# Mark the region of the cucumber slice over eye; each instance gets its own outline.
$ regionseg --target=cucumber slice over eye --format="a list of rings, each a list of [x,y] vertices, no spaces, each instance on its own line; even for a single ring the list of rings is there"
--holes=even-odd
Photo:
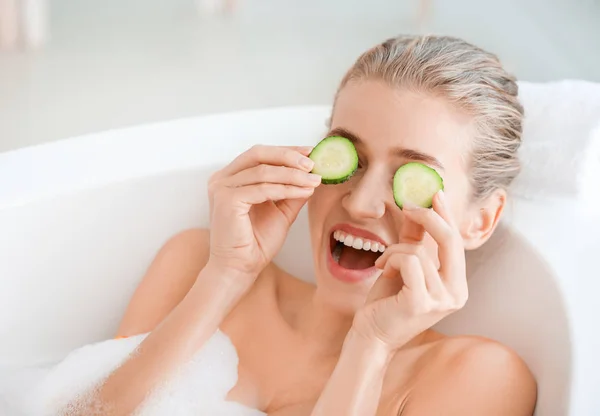
[[[323,139],[316,145],[308,157],[315,163],[312,172],[321,176],[321,182],[324,184],[338,184],[347,181],[356,171],[358,167],[358,154],[354,145],[349,139],[339,136],[331,136]]]
[[[393,194],[396,204],[402,209],[404,205],[407,201],[418,206],[425,208],[431,208],[434,195],[439,191],[444,189],[443,181],[441,177],[435,169],[417,162],[410,162],[400,167],[396,172],[393,178]]]

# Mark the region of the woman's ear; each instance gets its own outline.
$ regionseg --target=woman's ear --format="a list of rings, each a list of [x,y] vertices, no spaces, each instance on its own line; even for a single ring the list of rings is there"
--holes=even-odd
[[[470,250],[476,249],[483,245],[492,235],[498,224],[505,206],[507,198],[506,190],[498,189],[484,200],[474,203],[469,214],[468,223],[463,229],[462,235],[465,249]]]

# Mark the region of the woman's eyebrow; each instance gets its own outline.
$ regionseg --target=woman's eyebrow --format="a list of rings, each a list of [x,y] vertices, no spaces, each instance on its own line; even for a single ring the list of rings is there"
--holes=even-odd
[[[403,159],[414,160],[426,163],[444,171],[444,167],[438,159],[431,155],[412,149],[398,147],[391,150],[392,152]],[[364,144],[364,140],[354,133],[344,128],[338,127],[329,131],[328,136],[341,136],[346,138],[353,142],[356,145],[360,145]]]
[[[414,160],[426,163],[431,165],[441,170],[445,170],[443,165],[438,159],[433,156],[411,149],[399,148],[394,149],[394,153],[398,154],[401,157],[410,160]]]
[[[328,133],[327,136],[341,136],[346,138],[353,142],[356,145],[363,144],[363,140],[357,135],[344,128],[338,128],[335,128]]]

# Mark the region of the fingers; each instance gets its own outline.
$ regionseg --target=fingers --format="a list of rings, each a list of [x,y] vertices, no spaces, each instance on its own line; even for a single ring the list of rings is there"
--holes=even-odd
[[[230,164],[211,176],[208,188],[212,213],[215,196],[223,203],[242,203],[243,210],[249,209],[249,205],[259,204],[268,201],[274,201],[287,219],[293,222],[304,204],[321,182],[321,176],[309,173],[314,163],[306,156],[311,152],[312,147],[255,146],[238,157]],[[292,201],[286,203],[287,198]]]
[[[433,296],[436,297],[445,291],[444,283],[443,282],[440,273],[433,263],[429,258],[423,259],[421,256],[424,256],[424,254],[420,256],[422,269],[425,277],[425,281],[428,292]]]
[[[307,157],[312,148],[308,147],[295,147],[257,145],[235,158],[231,163],[221,170],[220,176],[225,177],[233,175],[249,168],[263,164],[278,166],[285,166],[302,170],[309,173],[314,165],[312,160]]]
[[[414,243],[419,243],[423,241],[425,234],[425,230],[422,225],[411,220],[409,216],[405,216],[401,226],[399,242],[403,242]],[[402,210],[405,214],[408,210],[406,208]]]
[[[286,218],[290,226],[296,219],[299,213],[308,200],[307,198],[300,198],[298,199],[290,199],[280,200],[276,202],[276,205]]]
[[[436,296],[444,290],[443,282],[442,282],[437,268],[426,251],[424,246],[421,244],[416,244],[400,243],[389,246],[376,262],[375,266],[382,269],[384,268],[387,261],[392,255],[403,254],[416,256],[419,259],[425,280],[426,289],[434,296]]]
[[[314,188],[310,187],[304,188],[291,185],[263,183],[261,184],[251,185],[239,188],[235,191],[239,192],[236,199],[247,204],[254,205],[270,201],[277,201],[289,199],[306,199],[314,192]]]
[[[433,210],[439,214],[452,228],[456,228],[456,224],[448,206],[446,203],[445,195],[443,191],[438,191],[433,199]]]
[[[297,151],[306,156],[309,156],[312,151],[314,147],[312,146],[287,146],[287,148]]]
[[[402,290],[407,290],[418,297],[423,297],[427,296],[427,290],[424,273],[419,259],[417,256],[410,254],[398,253],[389,257],[385,265],[381,278],[394,278],[399,273],[404,285]]]
[[[373,286],[369,291],[366,301],[367,304],[378,300],[391,297],[396,295],[402,288],[403,284],[400,278],[382,278],[383,269],[377,272],[379,274]],[[396,276],[399,271],[395,271]]]
[[[321,182],[321,176],[298,169],[282,166],[277,166],[262,164],[242,171],[228,178],[223,180],[225,186],[235,187],[265,183],[275,183],[305,187],[317,187]]]
[[[383,269],[388,260],[392,255],[397,254],[407,254],[416,255],[422,249],[422,245],[418,244],[402,243],[397,243],[399,244],[394,244],[387,247],[384,252],[375,262],[375,266],[378,268]]]
[[[314,191],[313,187],[304,188],[291,185],[263,183],[261,184],[251,185],[235,188],[225,187],[221,187],[213,193],[215,202],[214,211],[225,209],[230,210],[232,208],[239,213],[248,213],[252,205],[261,204],[268,201],[279,201],[289,199],[308,199]]]
[[[403,211],[407,219],[422,226],[427,233],[429,233],[438,245],[438,252],[440,263],[440,272],[443,276],[446,270],[450,271],[456,268],[464,266],[464,249],[461,236],[453,221],[443,198],[443,193],[439,192],[434,198],[433,209],[416,208],[406,209]]]

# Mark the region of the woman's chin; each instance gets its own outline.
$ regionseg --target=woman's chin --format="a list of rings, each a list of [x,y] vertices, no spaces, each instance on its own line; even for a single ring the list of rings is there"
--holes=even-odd
[[[341,270],[334,268],[342,266],[336,265],[327,265],[324,267],[319,267],[321,271],[316,279],[317,283],[317,291],[322,302],[344,314],[353,315],[357,311],[364,306],[368,294],[376,279],[378,272],[376,268],[365,270],[356,271],[347,269]]]

